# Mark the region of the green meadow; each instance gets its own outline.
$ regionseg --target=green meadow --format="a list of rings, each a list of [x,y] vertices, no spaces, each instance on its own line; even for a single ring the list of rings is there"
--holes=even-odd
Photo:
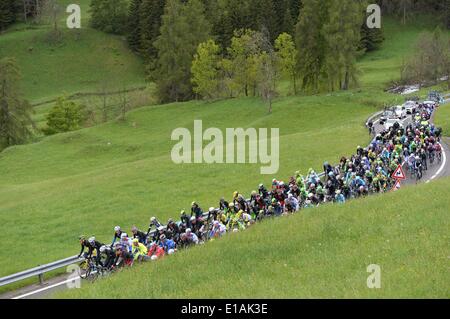
[[[0,215],[3,236],[22,249],[12,263],[10,251],[0,251],[0,277],[5,275],[76,254],[79,250],[77,237],[81,234],[94,235],[106,244],[112,239],[113,227],[118,224],[129,231],[133,224],[145,230],[152,215],[165,222],[169,217],[175,218],[195,200],[205,209],[216,205],[221,196],[229,198],[234,190],[247,194],[261,182],[268,184],[274,177],[286,180],[296,169],[304,172],[311,167],[320,170],[324,161],[337,162],[341,156],[353,153],[358,145],[366,145],[370,139],[364,124],[367,118],[387,103],[402,101],[403,97],[382,92],[389,82],[398,78],[402,60],[410,54],[414,41],[422,30],[432,29],[430,21],[403,27],[391,19],[385,19],[386,40],[381,50],[366,55],[358,63],[362,73],[360,87],[351,91],[309,96],[285,96],[286,87],[274,102],[272,115],[260,99],[241,98],[211,102],[194,101],[164,105],[149,105],[130,111],[124,121],[115,120],[74,132],[39,138],[36,143],[11,147],[0,153]],[[184,292],[175,281],[171,287],[162,278],[178,263],[192,263],[199,254],[206,254],[204,261],[216,264],[223,248],[239,246],[238,251],[230,260],[220,259],[225,265],[241,262],[271,266],[246,273],[239,265],[236,278],[223,276],[220,280],[217,272],[205,275],[188,271],[197,282],[198,296],[246,297],[261,287],[260,296],[368,296],[375,292],[364,289],[366,263],[376,259],[360,256],[380,256],[379,260],[398,273],[401,259],[389,255],[386,245],[375,255],[376,230],[396,242],[399,229],[387,219],[390,212],[375,205],[387,205],[376,197],[342,207],[330,206],[285,219],[267,222],[250,230],[181,254],[157,264],[143,266],[83,291],[88,296],[108,296],[108,289],[127,281],[128,276],[161,271],[159,286],[147,296],[182,296]],[[104,86],[131,88],[145,85],[142,60],[129,51],[123,38],[104,34],[89,28],[82,29],[80,34],[64,31],[63,42],[56,46],[45,42],[48,27],[27,28],[19,25],[0,36],[0,56],[15,56],[22,70],[22,88],[27,98],[33,103],[48,101],[58,96],[80,92],[97,92]],[[217,127],[223,131],[228,127],[280,128],[280,167],[277,175],[260,175],[260,164],[178,165],[173,163],[170,154],[175,142],[170,139],[173,130],[182,126],[191,130],[196,119],[202,119],[204,127]],[[405,236],[413,236],[412,229],[421,229],[419,225],[441,232],[444,220],[431,221],[401,208],[399,214],[408,220]],[[35,117],[41,127],[52,103],[45,103],[35,108]],[[417,195],[448,190],[447,181],[424,187]],[[220,286],[230,285],[229,289],[214,295],[207,282],[216,277]],[[304,270],[320,273],[327,267],[327,271],[314,286]],[[421,247],[440,252],[444,244],[439,240],[434,248],[432,240],[421,243]],[[417,297],[429,292],[434,296],[441,296],[445,289],[439,286],[435,291],[415,289]],[[257,244],[269,229],[281,229],[263,245]],[[337,287],[326,291],[320,283],[334,277]],[[446,203],[436,203],[436,216],[443,219]],[[151,290],[149,281],[135,279],[146,292]],[[283,246],[291,230],[298,231],[287,247]],[[392,289],[386,288],[384,296],[393,296],[397,283],[392,283]],[[399,244],[399,254],[407,254],[411,248]],[[295,275],[305,281],[299,285],[311,289],[296,287]],[[403,282],[409,284],[414,275],[412,270]],[[324,250],[316,250],[317,240],[325,245]],[[362,230],[370,226],[374,229],[366,236]],[[339,271],[334,275],[331,267],[338,267]],[[344,274],[346,268],[357,272]],[[177,268],[177,277],[182,275],[181,268]],[[341,265],[339,255],[346,254]],[[436,272],[436,278],[442,278],[442,272]],[[404,193],[415,193],[414,187]],[[353,249],[359,244],[365,249]],[[405,288],[397,293],[412,291]]]
[[[228,234],[223,238],[175,254],[158,261],[138,265],[110,277],[99,280],[92,284],[82,282],[82,288],[69,290],[54,296],[60,298],[184,298],[287,298],[448,298],[450,291],[448,284],[449,232],[450,223],[448,217],[450,178],[428,184],[406,187],[399,191],[355,201],[340,205],[330,205],[304,210],[294,215],[265,221],[239,233]],[[368,289],[367,282],[369,274],[367,267],[373,264],[380,266],[381,284],[380,289]]]

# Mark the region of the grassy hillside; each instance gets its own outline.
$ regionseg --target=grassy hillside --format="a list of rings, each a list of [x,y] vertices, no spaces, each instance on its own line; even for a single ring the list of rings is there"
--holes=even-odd
[[[305,171],[311,166],[319,170],[324,160],[337,161],[340,155],[352,153],[358,144],[365,145],[370,139],[362,124],[374,110],[349,94],[334,97],[284,98],[275,103],[273,115],[267,115],[265,108],[258,99],[238,99],[212,103],[195,102],[143,108],[130,113],[126,122],[115,122],[75,132],[53,136],[34,144],[8,148],[0,154],[0,209],[6,237],[19,242],[24,252],[15,258],[15,263],[8,262],[5,253],[0,253],[0,276],[5,274],[76,253],[78,248],[75,237],[82,233],[95,234],[101,241],[109,241],[113,226],[119,224],[128,229],[135,223],[140,227],[145,227],[152,214],[166,220],[170,217],[177,218],[180,210],[187,207],[193,199],[198,200],[204,208],[215,205],[221,196],[230,196],[235,189],[248,193],[260,182],[269,183],[274,176],[260,176],[260,164],[176,165],[171,161],[170,152],[175,143],[170,140],[172,130],[178,127],[192,128],[194,119],[202,119],[204,127],[217,127],[223,130],[227,127],[280,127],[280,170],[276,177],[285,178],[298,169]],[[59,238],[50,244],[47,238]],[[367,98],[361,93],[361,99]]]
[[[400,79],[400,69],[404,60],[411,56],[418,36],[421,32],[434,30],[436,26],[436,22],[433,17],[423,16],[415,18],[414,23],[409,23],[403,26],[397,19],[390,17],[383,18],[382,26],[385,39],[381,49],[367,54],[362,57],[359,63],[362,74],[360,81],[363,88],[367,90],[372,89],[379,90],[383,90],[389,82]],[[448,34],[450,38],[450,32]]]
[[[248,194],[260,182],[269,183],[273,177],[286,178],[298,169],[305,171],[310,167],[321,168],[323,161],[335,162],[343,155],[351,154],[358,145],[364,145],[370,140],[363,123],[384,101],[403,98],[382,93],[380,89],[389,78],[380,73],[372,78],[368,75],[385,60],[390,63],[392,75],[401,60],[398,56],[404,50],[391,50],[402,29],[396,32],[393,27],[382,50],[369,55],[361,61],[361,68],[365,73],[362,79],[362,90],[305,97],[281,97],[275,100],[273,114],[268,115],[262,102],[258,99],[246,98],[228,100],[212,103],[192,102],[142,108],[129,113],[125,122],[112,122],[80,131],[43,138],[39,143],[8,148],[0,154],[0,212],[4,236],[21,247],[21,254],[14,257],[14,263],[10,262],[7,251],[0,252],[0,276],[78,253],[77,235],[82,234],[94,234],[102,241],[109,242],[114,226],[118,224],[127,229],[136,223],[138,227],[145,228],[151,215],[166,220],[170,217],[177,218],[180,209],[187,208],[192,200],[198,200],[203,208],[215,205],[221,196],[229,197],[235,189]],[[46,98],[63,90],[74,91],[92,88],[106,79],[120,79],[132,84],[140,78],[141,64],[129,64],[128,50],[115,57],[105,46],[107,42],[125,45],[110,35],[103,40],[95,38],[107,36],[101,33],[83,30],[80,42],[71,41],[60,50],[86,42],[72,53],[59,51],[52,59],[46,59],[47,55],[38,55],[36,65],[27,57],[27,41],[18,44],[18,57],[23,56],[24,74],[37,75],[24,77],[24,85],[33,99]],[[172,130],[179,127],[192,128],[194,119],[202,119],[204,127],[217,127],[223,130],[228,127],[280,127],[280,169],[276,176],[260,176],[259,165],[238,164],[209,165],[175,165],[170,158],[170,150],[175,143],[170,140]],[[49,76],[43,71],[54,72],[48,64],[45,68],[39,65],[56,61],[64,69],[67,65],[66,54],[88,65],[68,64],[71,77]],[[38,30],[11,31],[0,37],[0,57],[7,43],[11,53],[15,38],[22,36],[26,38],[44,31]],[[411,39],[418,35],[421,28],[411,27]],[[43,51],[52,52],[50,48],[44,46]],[[98,65],[105,68],[99,71]]]
[[[446,104],[442,105],[436,113],[435,120],[436,125],[442,127],[443,129],[443,134],[446,136],[450,136],[450,102]]]
[[[21,69],[22,75],[22,88],[26,97],[34,102],[68,93],[83,91],[98,91],[103,86],[113,86],[119,88],[141,86],[144,82],[144,70],[141,59],[131,52],[123,38],[94,30],[88,26],[89,15],[87,11],[90,1],[86,0],[78,1],[71,1],[65,0],[62,4],[79,3],[82,9],[82,30],[69,30],[65,25],[66,14],[62,16],[59,26],[63,32],[62,43],[53,44],[48,41],[49,26],[41,25],[30,28],[23,25],[12,26],[9,31],[0,36],[0,58],[7,56],[16,58]]]
[[[295,215],[268,221],[240,233],[230,234],[223,238],[158,261],[138,266],[92,284],[85,284],[80,288],[60,293],[55,297],[82,298],[187,298],[280,298],[447,298],[450,293],[448,282],[448,254],[450,246],[448,210],[450,203],[450,178],[429,184],[405,188],[398,192],[375,196],[342,205],[330,205],[303,211]],[[368,275],[367,268],[371,263],[381,266],[381,289],[368,289],[366,284]]]

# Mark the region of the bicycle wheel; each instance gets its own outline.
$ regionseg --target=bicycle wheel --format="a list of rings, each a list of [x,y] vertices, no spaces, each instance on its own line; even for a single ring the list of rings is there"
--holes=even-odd
[[[88,270],[87,273],[86,279],[93,282],[94,281],[98,278],[99,274],[99,272],[95,266],[93,265],[91,265]]]
[[[83,279],[84,279],[88,276],[87,275],[89,268],[90,268],[87,259],[79,264],[79,268],[78,270],[79,276]]]

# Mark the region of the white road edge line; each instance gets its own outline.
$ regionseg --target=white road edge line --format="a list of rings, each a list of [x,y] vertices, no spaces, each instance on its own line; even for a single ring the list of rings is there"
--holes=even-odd
[[[76,280],[81,279],[79,276],[77,277],[68,279],[62,282],[51,285],[40,289],[24,294],[10,299],[21,299],[28,296],[56,287],[67,283]]]
[[[441,146],[443,159],[441,166],[439,169],[426,183],[428,183],[434,179],[441,173],[444,168],[446,164],[446,153],[444,148],[443,148],[441,143],[438,144]]]

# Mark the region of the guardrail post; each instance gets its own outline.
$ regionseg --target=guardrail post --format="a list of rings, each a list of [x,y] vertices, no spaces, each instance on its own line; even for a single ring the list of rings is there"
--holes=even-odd
[[[43,273],[40,273],[38,276],[39,280],[39,284],[42,285],[43,285],[44,281]],[[38,265],[39,268],[41,265]]]

